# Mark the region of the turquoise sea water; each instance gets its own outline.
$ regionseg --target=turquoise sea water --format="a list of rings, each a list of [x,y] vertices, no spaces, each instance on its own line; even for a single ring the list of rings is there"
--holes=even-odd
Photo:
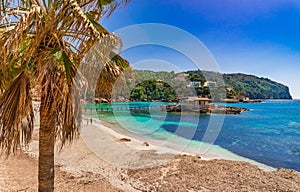
[[[251,110],[238,115],[202,115],[186,113],[166,113],[160,110],[160,106],[166,103],[133,102],[131,103],[114,103],[110,106],[106,105],[97,105],[98,110],[97,117],[104,120],[116,122],[129,131],[148,137],[160,140],[165,140],[175,135],[191,140],[195,141],[206,141],[207,135],[212,134],[212,140],[207,140],[236,154],[276,168],[282,167],[293,169],[300,171],[300,101],[296,100],[268,100],[262,103],[227,104],[231,106],[237,106],[249,108]],[[107,113],[101,112],[113,109],[113,112]],[[220,126],[220,130],[212,128],[214,126]]]

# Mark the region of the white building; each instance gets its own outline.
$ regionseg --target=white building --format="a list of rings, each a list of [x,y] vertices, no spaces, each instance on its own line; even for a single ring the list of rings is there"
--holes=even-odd
[[[210,81],[206,81],[204,84],[205,87],[216,87],[217,86],[216,82]]]

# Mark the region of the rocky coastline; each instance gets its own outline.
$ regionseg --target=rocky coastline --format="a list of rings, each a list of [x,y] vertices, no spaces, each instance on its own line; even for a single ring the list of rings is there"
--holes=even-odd
[[[202,114],[239,114],[242,112],[248,111],[250,109],[246,108],[229,106],[225,106],[213,104],[209,104],[204,107],[199,108],[195,108],[189,105],[179,104],[169,104],[162,107],[162,110],[164,110],[167,112],[194,112]]]

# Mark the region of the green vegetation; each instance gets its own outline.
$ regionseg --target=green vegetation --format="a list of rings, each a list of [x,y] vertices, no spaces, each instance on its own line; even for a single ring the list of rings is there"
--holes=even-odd
[[[187,86],[188,78],[187,74],[183,73],[167,72],[161,71],[163,72],[156,72],[145,70],[134,70],[134,74],[135,84],[129,86],[131,90],[130,98],[133,100],[153,100],[174,101],[181,97],[196,95],[196,91]]]
[[[137,100],[150,101],[154,100],[165,101],[175,101],[177,97],[175,90],[168,84],[164,82],[160,81],[152,80],[147,80],[140,83],[136,86],[134,88],[131,93],[131,100]]]
[[[260,78],[252,75],[240,74],[223,74],[215,72],[203,71],[197,70],[178,73],[172,72],[156,72],[145,70],[135,70],[135,82],[136,86],[132,86],[132,91],[130,96],[132,100],[174,100],[189,96],[193,96],[212,97],[216,100],[227,98],[232,99],[236,99],[241,96],[248,97],[251,99],[292,99],[288,87],[279,83],[270,80],[266,78]],[[217,83],[215,87],[209,87],[204,85],[208,81]],[[169,86],[157,86],[159,82]],[[191,86],[191,82],[195,82],[195,85]]]
[[[259,78],[255,76],[238,73],[239,74],[225,74],[223,75],[225,83],[228,87],[231,87],[244,93],[246,97],[248,97],[252,99],[292,99],[292,98],[289,92],[289,88],[286,86],[279,83],[273,81],[267,78]]]

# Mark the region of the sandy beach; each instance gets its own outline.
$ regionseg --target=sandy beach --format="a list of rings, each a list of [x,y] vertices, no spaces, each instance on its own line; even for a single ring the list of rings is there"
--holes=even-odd
[[[266,172],[254,165],[247,162],[216,159],[217,160],[204,160],[200,156],[180,155],[170,148],[160,147],[150,140],[144,140],[131,134],[123,135],[122,130],[116,131],[121,128],[111,127],[116,125],[108,123],[98,122],[94,119],[93,124],[83,126],[80,138],[71,145],[67,145],[61,152],[57,151],[55,159],[56,167],[55,191],[173,191],[298,191],[300,187],[300,173],[293,170],[281,169],[275,172]],[[33,139],[28,150],[20,153],[7,159],[1,157],[0,164],[0,191],[36,191],[37,187],[38,122],[37,118],[34,132]]]
[[[130,160],[130,167],[124,162],[115,162],[115,157],[120,157],[116,159],[127,159],[128,157],[123,158],[120,154],[127,154],[129,149],[131,150],[135,148],[136,152],[145,150],[149,151],[153,151],[157,154],[168,154],[169,157],[173,157],[176,155],[185,155],[200,156],[202,160],[209,160],[216,159],[240,161],[247,162],[257,166],[261,169],[267,171],[276,171],[277,169],[255,161],[235,154],[225,149],[218,146],[189,140],[173,135],[169,137],[163,136],[163,139],[159,140],[150,138],[127,130],[117,123],[115,123],[93,119],[93,126],[86,126],[81,134],[82,137],[91,150],[100,155],[102,159],[107,159],[108,162],[112,163],[116,166],[120,166],[132,168],[140,168],[138,164],[133,164],[134,161]],[[103,151],[107,149],[107,147],[102,147],[107,141],[112,139],[113,137],[116,141],[122,138],[130,138],[130,142],[122,142],[126,147],[121,147],[115,143],[111,143],[109,146],[111,149],[107,156],[103,154]],[[142,167],[151,166],[154,164],[159,165],[160,161],[153,162],[153,159],[151,163],[143,163]],[[121,149],[114,154],[110,153],[115,150],[116,148]],[[101,146],[93,146],[94,143],[99,143],[102,142]],[[102,143],[104,138],[106,138],[106,142]],[[149,144],[146,146],[143,144],[145,143]],[[102,141],[98,139],[102,137]],[[99,135],[96,138],[95,135]]]

